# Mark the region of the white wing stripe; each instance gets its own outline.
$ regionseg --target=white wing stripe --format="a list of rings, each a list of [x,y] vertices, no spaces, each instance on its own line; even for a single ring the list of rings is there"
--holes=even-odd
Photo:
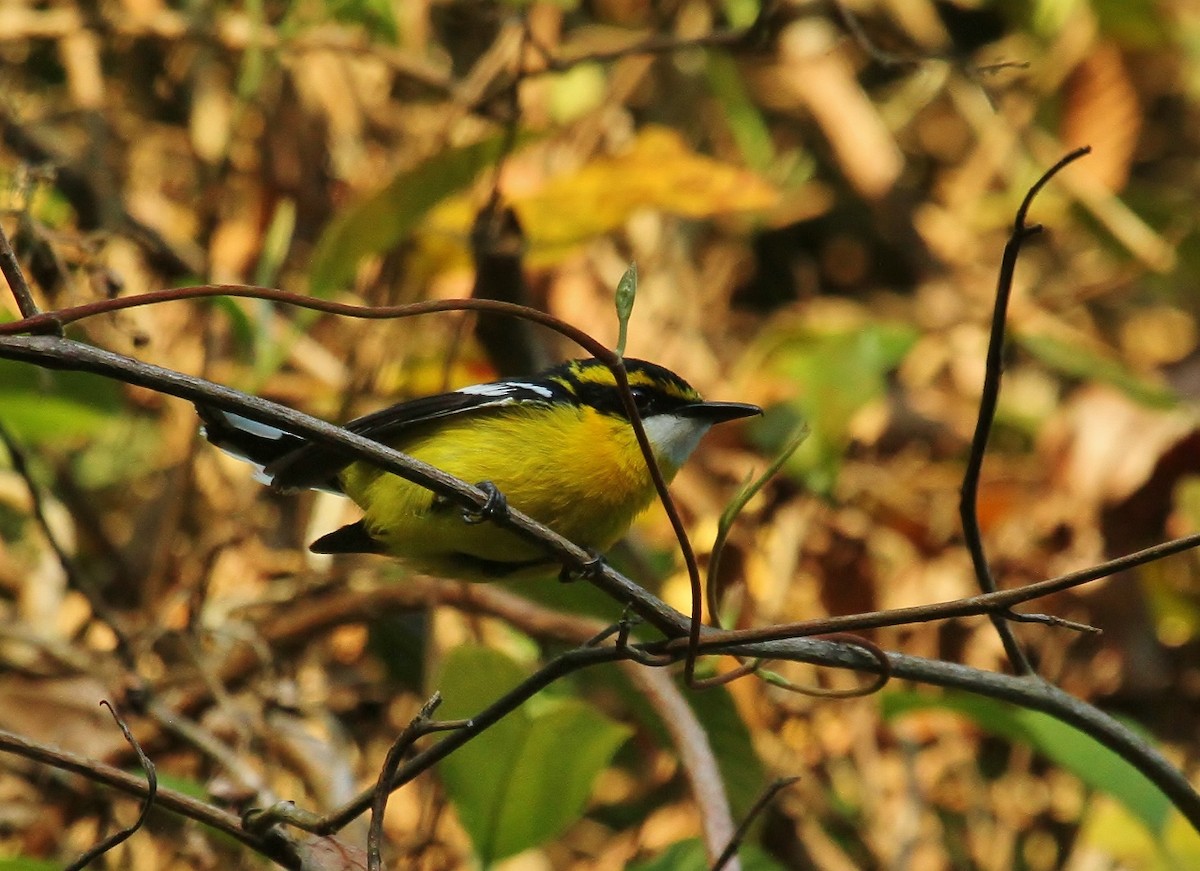
[[[504,381],[498,382],[474,385],[462,388],[455,392],[467,395],[474,395],[498,398],[508,398],[522,391],[526,391],[534,393],[548,399],[553,398],[554,394],[550,388],[534,383],[518,381]]]

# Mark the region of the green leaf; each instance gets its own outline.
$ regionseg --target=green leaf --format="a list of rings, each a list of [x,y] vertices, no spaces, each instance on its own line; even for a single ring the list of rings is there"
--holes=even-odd
[[[22,441],[33,443],[62,443],[85,437],[100,430],[112,419],[105,411],[66,398],[0,389],[0,406],[3,410],[3,418]]]
[[[589,705],[579,700],[563,699],[552,708],[533,717],[513,766],[513,776],[507,784],[506,794],[497,803],[499,813],[490,854],[493,859],[509,856],[549,840],[578,819],[583,813],[595,779],[632,732],[629,728],[606,719]]]
[[[1145,775],[1119,755],[1084,733],[1048,715],[990,699],[965,694],[947,693],[939,696],[909,692],[890,692],[882,695],[882,711],[885,719],[890,720],[912,711],[933,709],[953,711],[967,717],[984,730],[1009,740],[1030,746],[1092,788],[1109,794],[1157,836],[1162,834],[1172,811],[1171,802]]]
[[[628,865],[625,871],[707,871],[709,864],[703,844],[697,838],[673,843],[655,858]],[[738,854],[744,871],[783,871],[783,867],[760,848],[752,844],[746,844],[739,848]]]
[[[636,298],[638,278],[636,264],[632,261],[618,283],[615,295],[615,303],[619,324],[619,332],[616,350],[617,355],[624,355],[628,331],[628,324]]]
[[[720,116],[726,120],[730,131],[746,163],[752,169],[763,173],[769,168],[775,157],[774,143],[771,133],[757,104],[750,96],[745,86],[740,69],[729,52],[714,50],[708,53],[706,72],[708,84],[722,109]]]
[[[502,137],[494,137],[467,146],[448,150],[396,176],[379,191],[346,210],[327,227],[317,245],[310,268],[310,291],[315,296],[324,298],[352,278],[362,257],[383,253],[393,247],[412,232],[431,209],[451,194],[471,184],[483,169],[495,163],[504,145]]]
[[[544,843],[581,817],[595,778],[630,734],[628,727],[612,722],[581,700],[538,698],[537,703],[515,711],[438,764],[442,779],[483,865]],[[437,686],[446,700],[437,716],[447,719],[471,717],[523,680],[525,673],[513,660],[485,647],[460,647],[450,653]]]
[[[849,426],[854,416],[868,403],[886,397],[888,373],[898,365],[917,338],[916,330],[904,324],[867,323],[848,331],[792,330],[775,338],[775,346],[767,351],[765,366],[793,382],[796,396],[792,402],[769,410],[750,430],[754,440],[772,453],[779,451],[801,421],[809,421],[813,432],[785,464],[785,471],[801,479],[813,492],[824,493],[832,490],[849,437]]]
[[[0,871],[61,871],[62,863],[52,862],[48,860],[25,857],[15,857],[11,858],[0,858]]]
[[[0,364],[0,416],[21,441],[38,444],[64,444],[91,437],[115,420],[121,409],[119,388],[113,382],[91,375],[69,372],[53,372],[15,361],[2,360]]]
[[[1108,383],[1125,393],[1134,400],[1152,408],[1172,408],[1178,404],[1178,398],[1169,388],[1150,382],[1129,370],[1119,360],[1103,356],[1088,348],[1068,343],[1050,336],[1018,335],[1016,339],[1020,346],[1046,366],[1062,374],[1079,379]]]

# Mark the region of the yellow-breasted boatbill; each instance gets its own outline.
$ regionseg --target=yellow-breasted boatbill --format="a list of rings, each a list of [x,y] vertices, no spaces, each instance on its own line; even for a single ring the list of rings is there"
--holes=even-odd
[[[394,448],[468,482],[487,482],[511,505],[581,546],[600,553],[616,542],[654,498],[656,492],[611,371],[597,359],[570,361],[530,378],[498,381],[407,401],[351,421],[344,428]],[[280,490],[323,489],[344,494],[364,510],[362,519],[318,539],[309,547],[317,553],[363,552],[389,554],[426,573],[471,580],[492,580],[507,576],[549,573],[554,562],[538,545],[491,523],[464,524],[462,509],[409,481],[282,430],[219,409],[197,405],[207,440],[258,467],[258,478]],[[658,465],[669,482],[713,424],[762,413],[755,404],[706,401],[680,376],[651,362],[625,359],[630,388]]]

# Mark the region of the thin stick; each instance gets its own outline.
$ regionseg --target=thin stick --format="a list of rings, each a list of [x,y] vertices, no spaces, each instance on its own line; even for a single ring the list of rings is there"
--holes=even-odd
[[[25,319],[39,314],[39,310],[33,298],[31,291],[22,271],[14,251],[1,225],[0,228],[0,271],[5,277],[16,302],[19,311]]]
[[[780,778],[770,784],[757,799],[713,865],[711,871],[722,871],[734,856],[754,821],[770,804],[782,790],[799,781],[799,777]]]
[[[88,850],[67,867],[65,871],[78,871],[86,866],[92,861],[126,840],[143,826],[156,799],[158,788],[156,768],[133,736],[128,726],[107,700],[101,700],[100,704],[108,709],[122,732],[127,742],[131,745],[146,776],[147,787],[139,816],[133,824],[113,834]]]
[[[1026,226],[1026,218],[1034,198],[1051,179],[1068,164],[1089,153],[1090,148],[1080,148],[1068,154],[1041,176],[1029,190],[1017,211],[1012,232],[1003,252],[986,358],[986,367],[977,420],[961,488],[960,515],[965,540],[980,588],[986,592],[993,592],[998,589],[985,552],[978,516],[978,490],[984,458],[995,415],[1002,378],[1006,318],[1016,264],[1023,243],[1042,229],[1040,225]],[[991,620],[1002,641],[1008,658],[1017,674],[1030,674],[1033,669],[1005,616],[993,613]]]

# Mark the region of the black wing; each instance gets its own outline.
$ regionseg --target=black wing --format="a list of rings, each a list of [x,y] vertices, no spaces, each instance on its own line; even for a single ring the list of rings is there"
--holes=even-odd
[[[517,404],[549,403],[566,391],[552,382],[532,381],[505,381],[467,387],[460,390],[406,401],[353,420],[344,425],[346,429],[379,442],[391,444],[412,431],[434,422],[469,413],[480,413]],[[289,489],[336,487],[336,475],[354,459],[350,454],[327,445],[305,442],[266,464],[265,472],[274,486]]]

